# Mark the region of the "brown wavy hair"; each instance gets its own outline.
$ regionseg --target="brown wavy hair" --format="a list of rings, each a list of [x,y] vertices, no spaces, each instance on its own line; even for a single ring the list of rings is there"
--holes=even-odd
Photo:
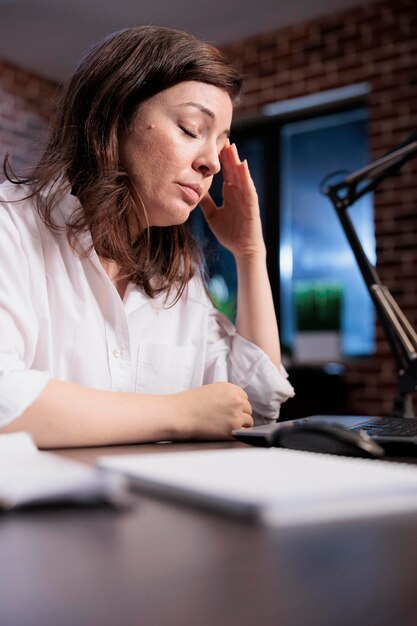
[[[139,105],[152,96],[183,81],[198,81],[226,89],[234,105],[239,101],[242,84],[241,76],[217,48],[184,32],[161,27],[146,26],[129,28],[113,33],[90,49],[63,89],[58,101],[44,152],[28,179],[16,177],[5,159],[6,176],[11,182],[29,184],[29,197],[35,199],[38,212],[48,228],[57,229],[52,213],[69,185],[80,204],[67,225],[68,237],[73,246],[81,232],[90,231],[94,248],[99,256],[115,261],[121,269],[119,276],[134,281],[151,297],[175,287],[177,301],[192,276],[203,268],[201,254],[186,224],[167,227],[147,227],[146,211],[120,162],[119,139],[130,128]],[[136,241],[131,241],[131,218],[135,214],[140,233]]]

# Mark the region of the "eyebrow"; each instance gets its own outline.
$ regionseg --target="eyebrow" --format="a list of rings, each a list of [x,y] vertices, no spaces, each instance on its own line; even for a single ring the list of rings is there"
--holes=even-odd
[[[203,105],[197,102],[185,102],[178,106],[191,106],[196,108],[214,120],[216,119],[214,112]],[[230,129],[226,129],[224,132],[228,138],[230,134]]]

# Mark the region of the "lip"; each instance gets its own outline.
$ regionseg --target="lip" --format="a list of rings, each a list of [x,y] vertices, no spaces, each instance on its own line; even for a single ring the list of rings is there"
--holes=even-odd
[[[177,183],[181,189],[186,200],[191,204],[197,204],[201,197],[203,190],[202,186],[198,184],[188,183]]]

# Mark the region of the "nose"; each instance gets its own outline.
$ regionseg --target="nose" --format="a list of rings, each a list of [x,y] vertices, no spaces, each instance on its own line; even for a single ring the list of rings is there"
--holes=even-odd
[[[213,176],[220,171],[221,167],[217,144],[213,142],[214,143],[209,142],[203,146],[194,162],[194,169],[200,172],[205,176]]]

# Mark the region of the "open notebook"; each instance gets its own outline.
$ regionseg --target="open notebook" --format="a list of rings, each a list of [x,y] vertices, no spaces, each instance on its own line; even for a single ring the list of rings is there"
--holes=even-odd
[[[250,448],[213,451],[174,453],[170,452],[142,455],[106,456],[98,458],[99,468],[124,474],[137,486],[162,494],[231,513],[246,516],[254,516],[274,525],[308,524],[314,522],[417,510],[417,466],[380,461],[341,457],[277,448]]]
[[[94,468],[72,460],[65,459],[53,453],[39,451],[28,433],[0,434],[0,510],[11,510],[22,507],[64,503],[79,505],[102,503],[108,503],[114,505],[122,505],[127,502],[126,479],[121,476],[105,476]]]

